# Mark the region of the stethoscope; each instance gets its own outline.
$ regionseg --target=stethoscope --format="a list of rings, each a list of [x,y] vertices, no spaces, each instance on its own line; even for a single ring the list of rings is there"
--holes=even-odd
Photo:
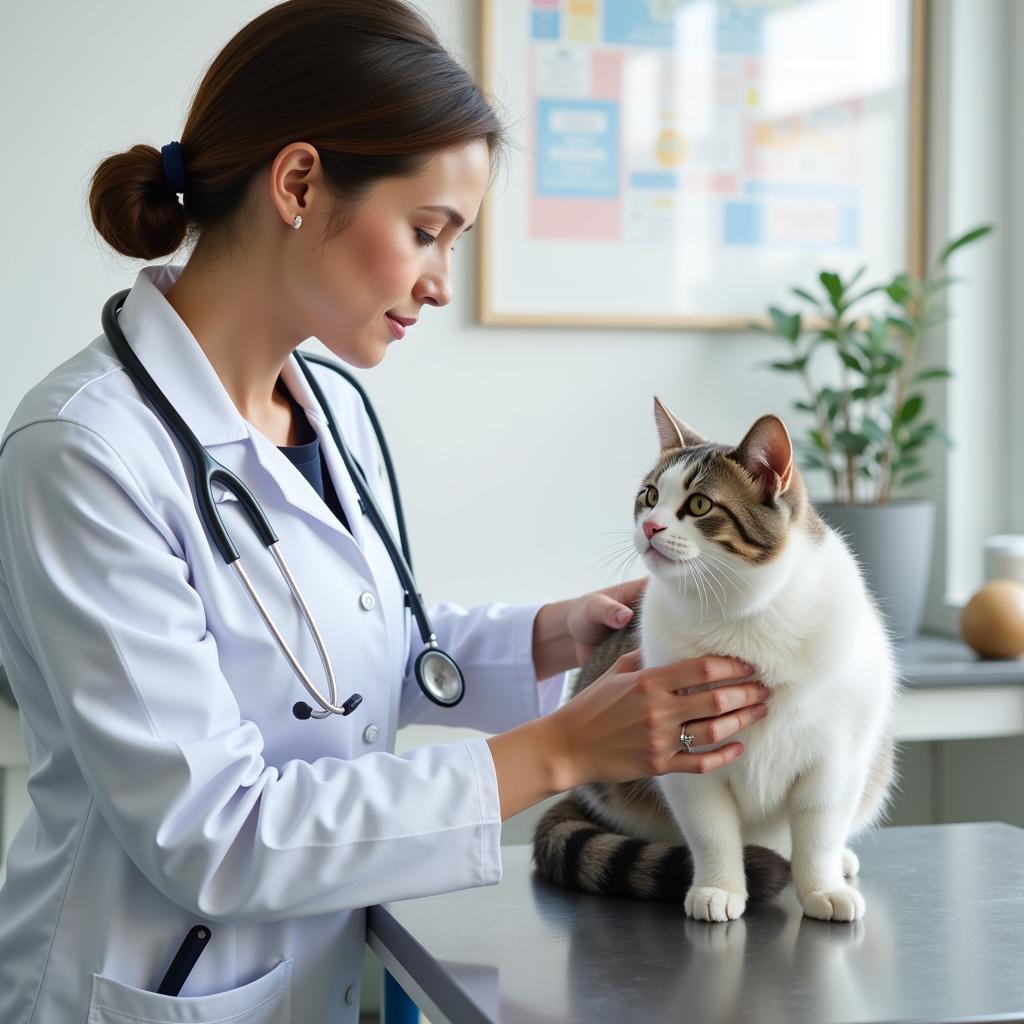
[[[116,320],[130,289],[111,295],[102,309],[102,325],[106,337],[131,378],[183,448],[192,466],[198,512],[211,538],[226,563],[234,569],[286,659],[320,710],[300,700],[291,708],[296,719],[325,718],[331,714],[350,715],[364,699],[357,692],[339,706],[335,674],[318,627],[278,547],[278,540],[263,511],[243,481],[209,454],[153,380],[132,349]],[[332,361],[294,351],[295,358],[325,415],[332,437],[361,498],[361,508],[370,518],[387,551],[405,591],[406,605],[412,608],[425,647],[415,661],[414,672],[421,690],[432,702],[448,708],[460,703],[465,691],[464,677],[454,659],[439,647],[412,575],[405,525],[392,461],[378,420],[362,387],[350,374]],[[326,699],[302,668],[254,588],[225,527],[212,493],[213,482],[236,496],[259,537],[272,554],[312,634],[328,680],[330,695]],[[357,390],[370,417],[387,470],[402,544],[399,552],[362,471],[341,437],[323,392],[306,360],[331,368],[347,379]]]

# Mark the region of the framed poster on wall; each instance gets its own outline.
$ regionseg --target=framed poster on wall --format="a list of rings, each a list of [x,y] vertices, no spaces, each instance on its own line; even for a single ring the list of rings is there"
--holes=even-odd
[[[846,274],[866,263],[871,280],[922,269],[925,0],[481,0],[481,81],[498,106],[513,139],[507,162],[487,195],[480,218],[479,317],[486,324],[510,324],[741,329],[825,267]]]

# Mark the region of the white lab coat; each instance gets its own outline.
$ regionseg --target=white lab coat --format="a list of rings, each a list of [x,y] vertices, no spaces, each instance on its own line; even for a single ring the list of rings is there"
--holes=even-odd
[[[102,335],[35,386],[17,408],[0,447],[0,649],[22,712],[32,810],[10,846],[6,884],[0,894],[0,1019],[6,1024],[165,1022],[356,1022],[364,954],[365,906],[495,883],[501,879],[499,799],[493,762],[483,737],[392,753],[397,728],[416,721],[505,731],[558,706],[562,676],[537,684],[531,662],[532,625],[539,605],[433,606],[429,612],[441,645],[457,659],[466,677],[467,695],[456,709],[439,708],[422,696],[410,669],[422,645],[385,549],[360,505],[317,402],[292,358],[282,376],[317,433],[353,534],[348,533],[283,454],[240,416],[194,338],[164,297],[182,267],[144,267],[120,313],[119,324],[150,373],[211,454],[243,478],[265,510],[323,634],[338,677],[341,701],[357,690],[364,702],[352,716],[298,722],[289,709],[306,696],[232,570],[211,545],[196,511],[187,464],[176,443],[122,369]],[[312,679],[324,679],[318,653],[283,580],[234,499],[217,488],[219,507],[255,586]],[[316,371],[347,443],[367,473],[394,530],[394,513],[359,396],[341,376],[319,366]],[[177,999],[153,993],[179,944],[197,922],[211,925],[212,937]]]

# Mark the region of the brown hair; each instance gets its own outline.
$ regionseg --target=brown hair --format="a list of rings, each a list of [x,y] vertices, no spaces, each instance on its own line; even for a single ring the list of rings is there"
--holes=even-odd
[[[166,184],[161,150],[143,143],[102,160],[93,175],[88,200],[96,231],[119,253],[147,260],[175,253],[185,240],[195,241],[209,228],[229,243],[253,178],[290,142],[307,141],[318,150],[328,188],[340,202],[329,220],[324,241],[340,231],[342,207],[366,195],[377,178],[415,174],[435,150],[484,138],[493,157],[506,145],[504,130],[487,99],[468,73],[443,46],[421,14],[400,0],[286,0],[246,24],[213,60],[198,89],[180,140],[187,184],[180,204]]]

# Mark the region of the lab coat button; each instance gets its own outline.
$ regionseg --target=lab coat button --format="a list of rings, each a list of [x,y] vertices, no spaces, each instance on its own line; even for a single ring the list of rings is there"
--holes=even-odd
[[[359,598],[362,609],[369,611],[374,609],[376,603],[374,595],[369,592],[363,592]]]
[[[355,1002],[356,990],[354,985],[349,985],[345,992],[344,998],[347,1005],[351,1005]]]
[[[380,728],[375,724],[370,724],[365,728],[363,735],[364,741],[369,744],[375,743],[378,739],[380,734]]]

